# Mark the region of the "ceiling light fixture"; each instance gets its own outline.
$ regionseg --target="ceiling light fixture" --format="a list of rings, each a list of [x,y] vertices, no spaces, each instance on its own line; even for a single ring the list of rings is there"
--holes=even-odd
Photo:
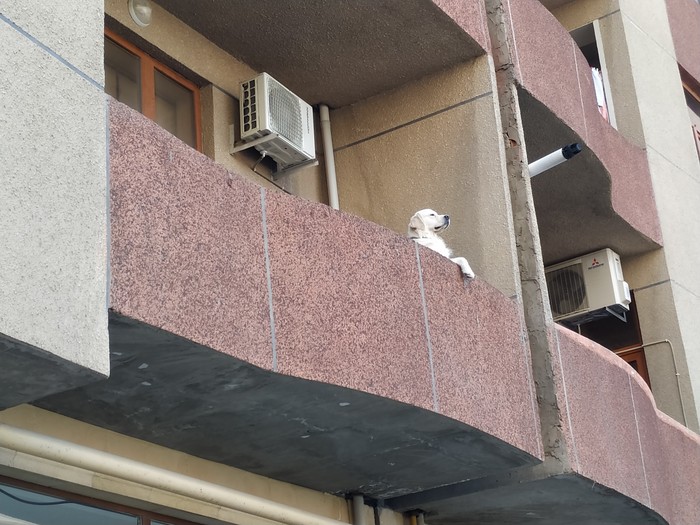
[[[131,17],[136,24],[141,27],[146,27],[150,25],[152,18],[152,8],[150,0],[128,0],[128,6]]]

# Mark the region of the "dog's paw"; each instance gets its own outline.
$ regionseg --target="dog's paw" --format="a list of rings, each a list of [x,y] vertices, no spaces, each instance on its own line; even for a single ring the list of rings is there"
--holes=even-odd
[[[470,279],[475,278],[475,274],[471,268],[467,260],[463,257],[458,257],[454,258],[451,258],[452,261],[458,265],[459,265],[464,276]]]

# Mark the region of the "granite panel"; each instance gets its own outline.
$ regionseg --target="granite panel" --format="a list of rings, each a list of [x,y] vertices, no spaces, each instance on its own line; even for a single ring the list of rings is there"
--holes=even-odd
[[[590,479],[620,492],[645,504],[649,499],[640,449],[634,407],[631,394],[629,375],[637,374],[623,361],[612,353],[593,342],[566,329],[559,327],[558,332],[564,381],[566,385],[565,398],[560,401],[567,405],[571,422],[576,471]]]
[[[700,492],[700,437],[656,409],[651,392],[641,380],[633,381],[633,393],[639,427],[640,444],[642,452],[651,502],[650,506],[673,524],[689,524],[700,523],[700,510],[697,497]]]
[[[662,244],[662,236],[646,152],[630,142],[606,121],[598,111],[590,69],[582,54],[576,64],[578,64],[581,92],[586,126],[585,131],[586,146],[591,149],[610,175],[611,185],[611,200],[614,211],[639,232],[658,244]]]
[[[272,365],[271,341],[264,255],[260,188],[226,171],[149,120],[116,101],[110,102],[111,248],[111,308],[121,314],[172,332],[191,340],[267,368]]]
[[[640,447],[649,495],[649,506],[668,519],[673,515],[672,496],[672,476],[667,464],[667,455],[659,446],[663,440],[663,428],[665,424],[661,419],[657,411],[653,397],[648,387],[637,376],[630,381],[638,426]]]
[[[700,436],[683,427],[664,414],[658,412],[660,434],[661,440],[653,446],[648,449],[649,454],[664,454],[667,473],[663,478],[650,480],[654,488],[660,492],[658,485],[663,481],[669,483],[661,490],[667,490],[670,495],[666,504],[666,508],[670,507],[669,522],[675,524],[695,524],[700,523],[700,508],[698,496],[700,492]]]
[[[469,423],[526,451],[535,457],[542,458],[540,426],[529,355],[517,306],[490,285],[478,278],[470,281],[463,280],[458,266],[436,253],[421,247],[420,256],[425,293],[439,410],[443,414]]]
[[[611,202],[615,212],[639,232],[657,244],[663,243],[646,155],[644,151],[630,143],[599,114],[589,67],[585,58],[568,33],[551,14],[536,0],[522,0],[510,3],[521,81],[523,87],[575,132],[603,164],[611,178]]]
[[[488,34],[485,7],[483,0],[432,0],[437,6],[447,14],[486,51],[490,51],[490,39]]]
[[[577,70],[577,57],[578,49],[568,33],[548,11],[536,0],[518,0],[509,2],[520,80],[524,88],[543,103],[571,128],[581,136],[585,136],[585,125],[579,87],[579,80]]]
[[[700,82],[700,5],[693,0],[666,0],[669,22],[677,61],[696,81]]]
[[[697,504],[697,496],[700,492],[700,437],[657,409],[650,389],[634,370],[606,349],[566,329],[558,328],[567,387],[567,402],[570,409],[576,454],[580,463],[576,470],[587,478],[625,494],[662,515],[671,524],[689,524],[700,523],[700,508]]]
[[[360,390],[430,409],[434,408],[432,387],[414,244],[382,227],[350,215],[335,211],[325,206],[267,192],[266,197],[278,369],[282,373]]]

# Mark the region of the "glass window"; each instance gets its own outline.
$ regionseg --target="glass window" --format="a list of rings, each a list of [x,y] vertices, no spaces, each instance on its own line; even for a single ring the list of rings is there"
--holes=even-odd
[[[2,514],[38,525],[139,525],[139,516],[99,508],[11,486],[0,484],[0,507]]]
[[[140,65],[140,61],[139,57],[129,52],[125,49],[106,38],[105,45],[105,91],[111,96],[123,103],[140,112],[141,110]]]
[[[195,119],[193,93],[183,86],[156,69],[155,74],[156,122],[163,127],[192,147],[196,147],[195,138],[195,128],[194,123]]]
[[[132,44],[106,29],[105,34],[105,92],[151,119],[187,144],[196,149],[201,150],[199,115],[199,91],[196,85],[159,62]]]

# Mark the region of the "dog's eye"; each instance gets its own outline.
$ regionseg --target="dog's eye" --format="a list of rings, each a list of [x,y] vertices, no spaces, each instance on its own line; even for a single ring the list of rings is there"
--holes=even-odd
[[[435,213],[431,213],[430,215],[431,217],[435,217],[438,215]]]

